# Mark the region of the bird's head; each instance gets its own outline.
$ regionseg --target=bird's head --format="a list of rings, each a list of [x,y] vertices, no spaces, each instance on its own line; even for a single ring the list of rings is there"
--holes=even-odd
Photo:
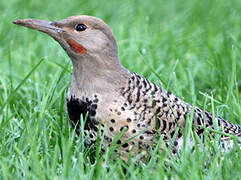
[[[66,19],[58,21],[47,21],[43,20],[29,19],[16,20],[12,23],[19,25],[38,30],[47,34],[54,38],[60,44],[70,57],[73,61],[77,61],[88,58],[89,59],[118,58],[118,50],[117,45],[111,30],[101,19],[95,17],[82,15],[80,16],[71,16]]]

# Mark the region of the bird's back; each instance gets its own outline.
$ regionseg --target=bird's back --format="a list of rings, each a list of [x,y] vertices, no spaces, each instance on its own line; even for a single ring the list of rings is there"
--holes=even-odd
[[[144,127],[152,131],[157,131],[162,134],[168,134],[172,138],[178,126],[183,130],[185,125],[185,122],[193,116],[193,123],[196,129],[197,135],[202,135],[205,127],[208,128],[213,129],[217,128],[228,134],[232,134],[236,136],[241,136],[241,129],[239,125],[235,125],[219,117],[213,115],[209,112],[193,106],[183,101],[171,93],[167,91],[146,79],[135,73],[132,73],[130,77],[126,86],[121,88],[121,94],[125,99],[129,109],[137,113],[135,118],[133,119],[137,119],[136,124],[138,130],[144,130],[140,127]],[[178,134],[178,136],[181,136],[181,130]],[[217,123],[217,127],[215,127],[215,123]]]

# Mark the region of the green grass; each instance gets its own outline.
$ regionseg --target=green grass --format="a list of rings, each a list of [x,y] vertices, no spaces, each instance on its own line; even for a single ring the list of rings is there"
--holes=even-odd
[[[136,164],[132,159],[127,164],[113,155],[112,147],[102,156],[83,145],[83,138],[76,136],[68,121],[65,104],[65,95],[71,79],[71,64],[66,54],[56,42],[47,35],[11,24],[14,19],[33,17],[41,19],[58,20],[75,14],[86,14],[99,17],[106,21],[112,28],[118,42],[121,61],[125,67],[142,75],[158,84],[162,81],[163,86],[188,102],[214,112],[234,123],[241,124],[241,28],[241,0],[230,1],[224,0],[172,0],[166,1],[162,0],[144,1],[140,0],[104,1],[84,1],[76,0],[60,2],[56,0],[49,1],[45,0],[38,1],[32,0],[9,0],[0,2],[1,19],[0,24],[0,164],[0,179],[114,179],[237,179],[241,178],[241,150],[236,146],[228,153],[223,153],[217,143],[208,141],[195,146],[195,151],[191,152],[189,148],[185,148],[179,156],[173,156],[168,150],[158,151],[158,145],[149,162]],[[189,124],[186,128],[186,134],[194,135]],[[102,164],[104,163],[108,166],[109,170]],[[198,138],[195,142],[199,142]]]

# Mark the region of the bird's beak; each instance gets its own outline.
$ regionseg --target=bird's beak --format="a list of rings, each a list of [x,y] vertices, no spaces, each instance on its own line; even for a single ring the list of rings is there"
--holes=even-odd
[[[13,23],[19,25],[27,27],[33,29],[35,29],[42,32],[46,33],[51,36],[55,38],[61,33],[65,31],[61,28],[56,26],[56,22],[52,21],[39,20],[35,19],[23,19],[21,20],[17,20],[13,21]]]

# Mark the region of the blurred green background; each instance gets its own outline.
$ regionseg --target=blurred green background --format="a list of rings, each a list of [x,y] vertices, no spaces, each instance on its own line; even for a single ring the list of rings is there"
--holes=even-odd
[[[33,18],[49,20],[59,20],[69,16],[85,14],[100,17],[111,27],[118,43],[120,59],[123,65],[127,68],[142,75],[169,90],[189,103],[211,110],[211,102],[214,102],[215,111],[219,115],[235,123],[241,124],[241,101],[240,97],[241,83],[241,0],[167,0],[159,0],[145,1],[141,0],[103,1],[91,0],[87,1],[77,0],[66,1],[48,0],[1,0],[0,5],[0,127],[0,167],[2,172],[0,177],[8,179],[14,175],[20,178],[24,176],[47,179],[53,177],[57,178],[59,169],[65,173],[64,177],[68,177],[68,171],[76,173],[76,177],[92,177],[89,170],[78,171],[71,166],[69,161],[63,159],[59,161],[51,158],[60,156],[58,148],[69,146],[69,153],[76,153],[73,142],[69,138],[71,129],[68,124],[64,101],[64,97],[71,79],[71,62],[65,53],[55,41],[45,34],[11,24],[13,20],[25,18]],[[203,162],[202,158],[195,164],[191,158],[173,165],[181,172],[171,168],[164,172],[160,178],[168,177],[181,178],[187,177],[205,178],[240,177],[240,164],[235,155],[230,155],[225,161],[225,166],[221,163],[226,169],[212,165],[206,168],[202,166]],[[134,179],[140,177],[149,177],[150,169],[146,171],[141,167],[133,169],[133,176],[128,176]],[[105,175],[99,177],[125,177],[125,175],[111,174],[102,169]],[[27,166],[34,162],[35,171],[30,171]],[[151,169],[157,178],[161,174]],[[32,68],[44,59],[37,69]],[[115,164],[110,172],[116,172]],[[88,167],[92,167],[89,162]]]

